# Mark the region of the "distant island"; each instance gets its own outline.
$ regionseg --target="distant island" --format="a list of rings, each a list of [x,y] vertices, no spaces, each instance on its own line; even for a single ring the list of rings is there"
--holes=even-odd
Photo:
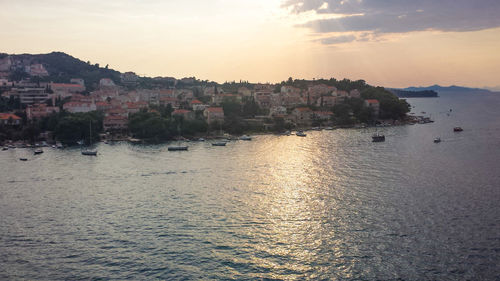
[[[440,92],[466,92],[487,93],[491,93],[492,91],[485,89],[464,87],[452,85],[452,86],[445,87],[438,85],[432,85],[434,86],[422,87],[410,87],[402,89],[400,90],[409,91],[417,91],[415,92],[424,91],[434,91],[439,93]]]
[[[431,97],[438,97],[438,93],[436,91],[432,90],[417,90],[419,91],[411,90],[392,89],[388,89],[388,90],[396,95],[401,98],[417,98],[426,97],[424,98]]]
[[[181,78],[167,77],[144,77],[131,72],[122,73],[97,63],[86,62],[61,52],[37,55],[27,54],[16,55],[0,54],[0,143],[15,141],[27,141],[33,143],[41,141],[73,144],[83,140],[88,143],[101,139],[114,140],[139,139],[146,142],[159,142],[182,138],[218,137],[225,134],[240,135],[246,133],[278,133],[315,127],[351,127],[359,124],[374,125],[378,123],[400,124],[408,120],[409,104],[384,88],[369,85],[363,80],[354,81],[347,79],[338,80],[334,78],[306,80],[289,78],[279,83],[251,83],[247,81],[233,81],[222,83],[190,77]]]

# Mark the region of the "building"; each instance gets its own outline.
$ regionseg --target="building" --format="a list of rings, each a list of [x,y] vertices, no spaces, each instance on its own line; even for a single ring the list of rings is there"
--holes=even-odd
[[[204,116],[209,124],[216,122],[223,122],[224,120],[224,112],[222,107],[209,107],[204,110]]]
[[[138,83],[139,77],[133,72],[124,72],[126,73],[122,73],[120,77],[121,78],[121,82],[126,85],[135,85]]]
[[[82,113],[89,112],[97,110],[96,104],[92,102],[83,102],[75,101],[72,101],[68,102],[63,105],[63,109],[71,113]]]
[[[278,116],[285,115],[287,114],[287,110],[286,107],[282,106],[274,106],[270,108],[270,116]]]
[[[193,111],[184,109],[177,109],[172,112],[172,116],[182,116],[184,120],[193,120],[195,116]]]
[[[46,88],[40,87],[31,87],[29,88],[13,88],[8,94],[8,95],[16,97],[20,99],[21,104],[29,104],[44,103],[48,98],[49,100],[49,95],[46,90]]]
[[[312,117],[313,112],[312,111],[310,108],[306,107],[298,107],[300,108],[295,108],[292,112],[293,117],[294,115],[294,120],[296,124],[301,125],[306,125],[310,124]]]
[[[329,111],[314,111],[313,114],[313,119],[321,121],[326,121],[331,120],[331,119],[333,116],[333,112]]]
[[[0,124],[8,126],[18,126],[22,124],[22,118],[14,114],[8,113],[0,113]]]
[[[365,100],[365,106],[372,109],[373,111],[373,115],[377,118],[378,118],[380,111],[380,104],[378,100],[374,99],[369,99]]]
[[[103,88],[109,87],[107,88],[114,87],[116,86],[114,82],[112,82],[114,81],[108,78],[102,78],[104,79],[100,79],[99,83],[99,87],[105,87]]]
[[[37,119],[42,118],[48,116],[53,113],[57,113],[61,110],[57,107],[48,106],[45,104],[35,104],[33,105],[28,105],[26,109],[26,113],[28,120],[31,120],[37,118]]]
[[[78,84],[58,83],[51,83],[50,86],[51,90],[53,91],[55,95],[60,97],[63,98],[70,96],[71,96],[76,93],[80,93],[85,92],[86,89],[84,85]]]
[[[49,75],[48,71],[46,70],[42,64],[33,64],[25,67],[25,70],[29,75],[34,76],[44,77]]]
[[[160,99],[160,105],[167,106],[169,104],[174,108],[178,108],[180,104],[180,102],[177,98],[167,97],[163,97],[161,98]]]
[[[77,84],[83,86],[85,86],[84,79],[78,78],[72,78],[71,80],[70,78],[70,83],[73,84]]]
[[[105,116],[103,120],[103,127],[105,131],[122,131],[127,129],[128,125],[128,118],[123,116],[109,115],[110,116]]]
[[[195,99],[190,102],[190,104],[191,108],[195,111],[202,111],[204,110],[209,106],[202,103],[202,102],[196,99]]]

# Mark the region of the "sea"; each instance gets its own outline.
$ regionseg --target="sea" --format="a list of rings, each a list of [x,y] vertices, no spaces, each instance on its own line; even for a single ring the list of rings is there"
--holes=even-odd
[[[409,98],[413,115],[429,116],[435,123],[385,127],[307,131],[307,137],[267,135],[255,135],[251,141],[231,141],[224,147],[213,147],[210,141],[183,143],[189,146],[189,151],[168,152],[167,145],[134,145],[123,142],[97,145],[98,157],[82,156],[78,147],[61,149],[44,148],[44,154],[34,155],[32,150],[18,148],[0,152],[0,280],[500,280],[500,93],[440,93],[440,98]],[[375,133],[385,134],[385,142],[373,143],[370,137]],[[453,132],[455,126],[463,127],[463,132]],[[433,143],[435,137],[441,137],[441,143]],[[18,161],[25,156],[29,161]]]

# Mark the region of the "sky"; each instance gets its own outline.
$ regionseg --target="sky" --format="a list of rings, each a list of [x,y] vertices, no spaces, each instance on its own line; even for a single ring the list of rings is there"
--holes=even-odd
[[[123,72],[133,71],[142,76],[194,77],[220,82],[246,80],[253,82],[279,82],[290,77],[303,79],[324,78],[362,79],[373,85],[390,87],[425,86],[434,84],[479,87],[500,87],[500,1],[496,0],[179,0],[43,0],[0,0],[0,51],[13,54],[28,53],[34,54],[61,51],[83,60],[98,63]]]

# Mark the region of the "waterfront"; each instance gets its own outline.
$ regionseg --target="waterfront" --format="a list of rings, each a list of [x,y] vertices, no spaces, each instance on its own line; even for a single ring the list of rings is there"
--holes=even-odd
[[[306,138],[267,135],[254,137],[251,142],[238,141],[228,143],[226,147],[212,147],[209,142],[190,143],[189,152],[167,152],[167,145],[137,146],[127,144],[99,145],[99,157],[83,157],[78,149],[46,149],[44,154],[34,157],[27,148],[0,152],[0,252],[0,279],[74,280],[103,279],[132,280],[157,279],[246,279],[259,278],[282,279],[387,279],[422,280],[499,279],[500,247],[500,163],[500,128],[499,117],[500,95],[447,95],[434,99],[409,99],[418,115],[422,110],[437,122],[431,124],[378,128],[387,137],[384,143],[371,143],[375,128],[309,132]],[[453,126],[462,126],[465,132],[453,133]],[[433,144],[434,137],[441,137],[442,143]],[[30,157],[26,163],[17,160],[24,156]]]

